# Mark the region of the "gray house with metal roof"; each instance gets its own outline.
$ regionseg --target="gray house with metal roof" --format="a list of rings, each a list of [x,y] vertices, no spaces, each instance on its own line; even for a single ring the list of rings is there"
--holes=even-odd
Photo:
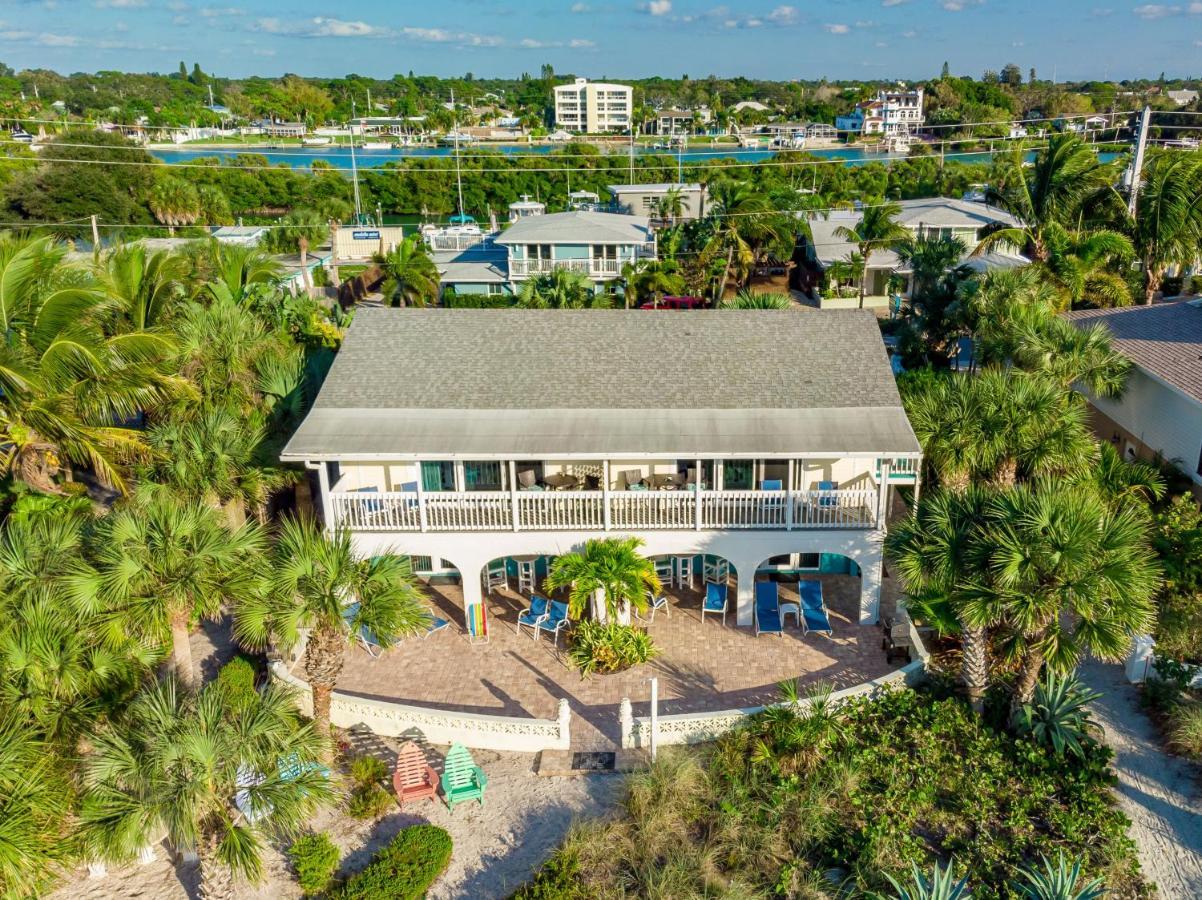
[[[481,574],[496,557],[554,556],[604,534],[637,534],[649,555],[718,561],[736,581],[738,624],[752,624],[755,574],[770,565],[804,568],[828,557],[843,559],[861,577],[861,622],[875,621],[878,613],[882,545],[891,493],[900,484],[916,484],[921,449],[905,416],[875,319],[870,312],[700,311],[684,316],[617,310],[400,310],[364,308],[358,312],[315,404],[281,455],[318,472],[326,524],[351,528],[358,551],[368,556],[388,550],[445,561],[461,574],[466,605],[481,603]]]

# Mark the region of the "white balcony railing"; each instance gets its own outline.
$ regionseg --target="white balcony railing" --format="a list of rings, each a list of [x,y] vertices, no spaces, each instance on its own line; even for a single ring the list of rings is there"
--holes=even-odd
[[[448,234],[432,233],[425,236],[432,251],[462,251],[478,246],[491,243],[491,235],[479,234]]]
[[[608,494],[608,517],[604,491],[525,492],[391,492],[337,492],[330,494],[330,510],[335,523],[355,530],[459,532],[585,530],[642,530],[661,529],[692,530],[842,528],[873,528],[878,523],[878,492],[874,489],[817,491],[619,491]]]

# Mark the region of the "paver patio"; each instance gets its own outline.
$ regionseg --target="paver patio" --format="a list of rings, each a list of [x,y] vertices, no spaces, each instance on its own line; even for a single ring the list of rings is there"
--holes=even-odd
[[[759,705],[777,699],[779,681],[797,677],[804,686],[824,682],[838,689],[878,677],[895,668],[884,660],[879,627],[858,625],[859,577],[824,574],[821,579],[835,636],[803,635],[790,618],[784,636],[756,636],[753,629],[735,627],[733,584],[726,625],[709,614],[701,624],[701,592],[686,589],[670,592],[671,617],[659,612],[649,628],[661,653],[654,661],[614,675],[581,678],[561,651],[558,656],[548,638],[533,641],[527,628],[518,636],[515,617],[528,604],[512,590],[495,591],[486,601],[490,620],[490,642],[471,644],[463,632],[462,595],[458,585],[427,585],[430,606],[453,625],[427,638],[412,638],[372,659],[360,646],[349,649],[337,690],[364,697],[496,715],[554,718],[559,698],[567,698],[573,712],[572,741],[575,750],[613,746],[618,736],[618,709],[622,697],[631,698],[636,716],[649,713],[649,678],[658,676],[661,715]],[[780,584],[781,602],[796,601],[796,585]],[[891,610],[891,579],[887,578],[883,609]]]

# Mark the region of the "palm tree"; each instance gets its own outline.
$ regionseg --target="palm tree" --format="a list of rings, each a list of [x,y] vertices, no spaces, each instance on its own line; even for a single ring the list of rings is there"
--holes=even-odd
[[[1060,309],[1078,308],[1085,305],[1104,308],[1125,306],[1131,304],[1131,292],[1126,281],[1114,268],[1129,262],[1134,257],[1134,249],[1129,238],[1121,233],[1104,229],[1070,232],[1054,223],[1046,229],[1045,237],[1049,254],[1046,269],[1063,296]]]
[[[647,594],[657,595],[661,589],[653,561],[637,552],[644,542],[636,537],[623,538],[593,539],[586,542],[582,551],[556,557],[550,567],[546,581],[547,590],[569,589],[569,614],[576,619],[582,614],[587,604],[591,603],[594,616],[599,622],[614,617],[622,624],[629,624],[631,607],[638,612],[644,611],[648,604]]]
[[[156,219],[162,224],[168,226],[169,234],[174,235],[175,227],[192,225],[200,218],[202,210],[201,199],[197,190],[191,183],[174,176],[164,176],[157,179],[150,192],[147,202]]]
[[[556,267],[551,271],[526,280],[518,294],[517,305],[526,308],[561,309],[610,308],[614,302],[612,297],[599,291],[594,292],[592,283],[584,273]]]
[[[864,259],[865,271],[860,280],[859,307],[863,308],[867,285],[867,275],[870,269],[871,255],[875,249],[891,249],[903,246],[911,240],[911,232],[895,220],[902,212],[901,205],[892,201],[864,206],[859,222],[853,226],[837,226],[834,230],[834,235],[855,244],[858,252]]]
[[[1076,135],[1065,133],[1049,137],[1047,146],[1038,152],[1032,165],[1026,163],[1026,147],[1018,145],[1003,164],[1006,170],[1005,180],[986,194],[989,202],[1009,212],[1019,220],[1019,226],[994,231],[981,241],[975,252],[982,252],[1001,243],[1028,250],[1036,262],[1047,263],[1051,252],[1048,241],[1048,229],[1054,226],[1067,227],[1077,219],[1084,208],[1118,203],[1113,168],[1099,162],[1091,147]]]
[[[1100,900],[1105,892],[1101,878],[1087,879],[1082,872],[1083,863],[1080,859],[1070,860],[1062,853],[1058,853],[1054,863],[1045,857],[1041,857],[1043,869],[1031,867],[1020,870],[1020,878],[1013,886],[1023,900]]]
[[[728,280],[733,276],[738,284],[744,284],[763,251],[770,248],[792,251],[795,238],[795,226],[792,220],[775,208],[769,196],[748,182],[718,181],[711,185],[711,211],[707,223],[711,232],[704,253],[725,257],[725,267],[715,294],[716,302],[723,298]]]
[[[916,302],[922,302],[931,295],[944,294],[955,296],[961,285],[973,273],[962,261],[969,249],[962,239],[952,236],[932,236],[924,233],[919,238],[900,243],[894,248],[900,261],[911,269],[913,282],[912,295]]]
[[[980,525],[988,507],[990,493],[970,484],[959,490],[940,490],[924,495],[913,514],[895,525],[886,538],[885,552],[896,565],[911,599],[907,605],[911,615],[922,615],[936,622],[954,622],[961,635],[961,663],[960,680],[974,709],[981,713],[989,677],[988,630],[1000,621],[1000,610],[987,585],[987,546],[982,542]]]
[[[375,255],[374,260],[384,276],[381,292],[388,305],[411,306],[427,306],[438,298],[439,273],[420,235],[413,234],[404,239],[388,253]]]
[[[679,265],[673,260],[641,260],[634,263],[628,263],[623,272],[627,287],[633,299],[637,302],[648,298],[657,299],[666,295],[680,295],[685,289],[685,282],[679,271]]]
[[[83,799],[80,820],[85,841],[94,858],[124,863],[165,834],[176,850],[196,852],[200,858],[200,897],[224,900],[235,898],[235,879],[257,882],[263,873],[262,848],[267,841],[296,836],[319,807],[333,799],[328,772],[312,764],[325,750],[324,738],[299,716],[294,696],[276,684],[251,695],[238,716],[231,713],[220,685],[213,683],[195,694],[170,677],[147,687],[116,720],[92,736],[82,764]],[[280,759],[298,759],[300,772],[283,772]]]
[[[670,226],[674,225],[684,214],[684,201],[681,188],[679,186],[669,188],[659,197],[654,200],[654,209],[656,216]]]
[[[255,415],[249,421],[226,410],[205,410],[197,418],[186,420],[171,418],[153,427],[148,434],[148,441],[155,454],[147,469],[147,476],[160,483],[169,485],[182,495],[223,510],[231,527],[238,527],[244,522],[247,509],[251,510],[258,521],[265,522],[267,503],[276,491],[295,481],[295,473],[274,467],[271,453],[266,448],[266,429]]]
[[[405,637],[422,633],[431,619],[406,557],[386,554],[363,560],[355,555],[349,531],[342,529],[329,533],[312,520],[295,518],[284,521],[274,552],[274,569],[268,590],[247,595],[234,609],[234,635],[242,645],[261,649],[273,640],[286,652],[297,646],[307,632],[303,666],[313,694],[313,714],[320,734],[329,735],[331,695],[344,663],[344,653],[363,629],[371,633],[375,642],[385,648]]]
[[[734,298],[727,298],[722,301],[719,308],[724,309],[757,310],[776,310],[791,309],[793,305],[791,298],[784,294],[765,292],[751,291],[743,289]]]
[[[69,774],[60,755],[22,720],[14,715],[0,716],[0,894],[9,897],[39,896],[48,891],[54,878],[76,855],[79,844],[72,833],[73,792]]]
[[[1108,442],[1100,442],[1099,447],[1099,458],[1096,465],[1087,471],[1079,483],[1097,490],[1108,503],[1130,500],[1150,504],[1163,498],[1167,488],[1164,477],[1156,466],[1137,460],[1130,461],[1124,460],[1115,447]]]
[[[183,392],[185,384],[167,372],[173,343],[166,335],[143,331],[106,334],[102,326],[105,297],[82,273],[63,264],[64,251],[44,238],[0,237],[0,420],[0,468],[43,492],[56,490],[53,478],[64,461],[89,466],[101,481],[123,490],[122,465],[146,455],[146,444],[137,432],[116,425]]]
[[[1133,634],[1147,633],[1155,620],[1153,597],[1160,583],[1159,569],[1149,543],[1146,513],[1131,503],[1108,504],[1096,493],[1051,482],[1038,488],[1020,487],[997,494],[991,502],[989,533],[991,578],[1011,636],[1011,653],[1021,663],[1012,707],[1015,712],[1031,700],[1043,665],[1059,675],[1073,671],[1084,652],[1105,660],[1118,660],[1127,653]]]
[[[1025,370],[1045,375],[1067,392],[1075,384],[1081,384],[1096,396],[1116,398],[1122,395],[1133,366],[1129,359],[1115,349],[1111,332],[1101,323],[1082,329],[1058,316],[1039,320],[1021,322],[1015,330],[1013,362]]]
[[[189,267],[183,255],[166,251],[148,251],[142,243],[117,246],[104,255],[96,269],[96,278],[117,319],[113,327],[120,331],[142,331],[163,326],[184,296],[184,281]]]
[[[132,498],[100,521],[91,547],[98,574],[89,580],[91,592],[110,608],[120,610],[122,620],[155,643],[170,643],[172,664],[182,684],[191,685],[195,682],[189,633],[198,619],[218,619],[224,606],[234,606],[263,591],[261,568],[265,543],[262,531],[252,523],[230,531],[217,511],[202,502],[182,499],[163,486],[144,485]]]
[[[1040,329],[1057,314],[1058,300],[1056,289],[1037,267],[1029,266],[1015,269],[999,269],[990,271],[977,281],[968,283],[963,291],[967,325],[973,337],[975,357],[983,365],[1005,366],[1010,365],[1017,350],[1019,334],[1025,329]]]
[[[226,299],[241,303],[247,299],[254,285],[274,285],[284,273],[281,264],[262,249],[217,241],[213,239],[202,243],[190,251],[194,295],[215,300]]]
[[[1144,302],[1150,305],[1161,287],[1165,273],[1172,264],[1190,264],[1197,258],[1199,245],[1202,241],[1202,163],[1191,153],[1165,152],[1154,156],[1144,165],[1136,215],[1129,225],[1136,254],[1142,265],[1144,278]]]

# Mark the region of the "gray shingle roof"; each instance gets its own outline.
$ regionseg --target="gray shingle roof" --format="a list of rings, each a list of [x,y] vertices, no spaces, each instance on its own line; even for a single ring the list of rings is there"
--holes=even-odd
[[[572,211],[524,218],[505,229],[494,241],[498,244],[555,243],[606,243],[639,244],[651,241],[653,234],[647,217],[587,211]]]
[[[1114,309],[1082,310],[1065,313],[1065,317],[1080,327],[1101,322],[1111,331],[1116,348],[1141,369],[1176,388],[1197,401],[1202,402],[1202,307],[1195,301],[1178,302]]]
[[[473,248],[457,252],[435,252],[432,257],[443,283],[503,283],[508,281],[508,269],[507,254],[503,251]]]
[[[473,310],[360,309],[313,408],[283,453],[285,459],[394,455],[451,454],[474,456],[580,454],[740,454],[916,452],[920,449],[905,417],[874,316],[870,311],[775,311]]]

